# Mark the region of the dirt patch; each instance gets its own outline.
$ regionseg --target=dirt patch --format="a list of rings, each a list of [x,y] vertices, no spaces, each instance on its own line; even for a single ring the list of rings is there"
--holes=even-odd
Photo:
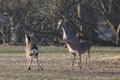
[[[88,66],[85,65],[85,56],[83,56],[83,69],[81,70],[79,70],[78,65],[78,58],[76,59],[75,66],[73,67],[71,67],[71,62],[72,56],[68,54],[47,54],[41,54],[41,56],[39,56],[39,60],[41,63],[44,69],[45,70],[39,71],[37,71],[37,67],[35,62],[33,60],[32,66],[32,70],[28,71],[27,72],[26,66],[27,68],[27,61],[25,57],[23,56],[0,56],[0,80],[8,80],[6,79],[13,80],[48,80],[78,80],[82,79],[87,80],[118,80],[120,77],[120,64],[119,59],[120,59],[119,55],[117,55],[113,57],[113,55],[109,55],[105,56],[106,55],[101,56],[103,55],[93,56],[91,58],[91,65],[89,69]],[[97,57],[99,56],[99,58]]]

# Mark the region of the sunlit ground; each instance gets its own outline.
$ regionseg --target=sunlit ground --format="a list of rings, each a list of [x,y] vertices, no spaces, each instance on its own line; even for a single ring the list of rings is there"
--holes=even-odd
[[[85,61],[86,57],[86,53],[82,55],[83,69],[81,70],[79,70],[78,65],[78,55],[74,66],[75,67],[71,67],[71,61],[73,57],[72,54],[69,53],[67,48],[65,48],[62,46],[58,47],[50,46],[45,47],[41,46],[39,48],[40,51],[39,56],[39,62],[41,62],[42,66],[45,69],[41,71],[39,71],[37,70],[37,66],[35,62],[33,61],[31,68],[33,68],[29,71],[27,71],[27,60],[24,53],[24,46],[0,46],[0,80],[119,80],[120,78],[120,51],[119,47],[103,47],[93,46],[90,53],[91,53],[91,63],[90,67],[86,66]]]

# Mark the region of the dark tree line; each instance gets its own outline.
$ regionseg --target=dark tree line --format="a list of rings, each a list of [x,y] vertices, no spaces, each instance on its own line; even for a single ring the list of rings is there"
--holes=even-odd
[[[57,23],[59,19],[64,18],[62,19],[67,19],[70,21],[71,25],[71,26],[80,36],[80,38],[97,42],[106,42],[118,45],[120,44],[120,31],[119,33],[120,25],[120,1],[118,0],[44,0],[9,0],[3,1],[5,0],[0,0],[0,42],[4,42],[4,44],[8,43],[8,44],[12,43],[13,44],[19,43],[23,43],[24,35],[25,34],[27,34],[34,33],[38,40],[38,42],[49,42],[57,44],[59,43],[58,38],[61,38],[61,31],[56,31]],[[98,30],[98,22],[100,22],[101,21],[105,21],[105,22],[109,27],[111,30],[112,35],[112,39],[107,39],[107,38],[103,33]],[[99,36],[99,34],[103,35],[104,39],[100,39]]]

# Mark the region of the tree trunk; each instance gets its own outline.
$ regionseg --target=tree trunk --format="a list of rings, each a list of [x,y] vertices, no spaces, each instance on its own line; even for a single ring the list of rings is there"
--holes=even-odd
[[[13,21],[13,16],[11,16],[10,18],[9,16],[11,28],[11,43],[14,44],[20,43],[23,39],[24,35],[24,32],[20,25],[20,24],[15,25]]]
[[[86,6],[86,5],[82,5],[80,6],[80,10],[82,25],[80,27],[85,34],[85,36],[86,36],[90,39],[91,38],[96,40],[97,38],[98,40],[98,33],[96,32],[97,28],[97,21],[94,13],[92,8]]]

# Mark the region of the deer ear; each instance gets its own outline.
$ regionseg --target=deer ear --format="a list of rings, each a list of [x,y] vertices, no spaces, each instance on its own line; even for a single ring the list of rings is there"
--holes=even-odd
[[[60,19],[57,24],[57,31],[59,29],[61,25],[63,20],[61,19]]]
[[[27,37],[26,33],[25,35],[25,39]]]

